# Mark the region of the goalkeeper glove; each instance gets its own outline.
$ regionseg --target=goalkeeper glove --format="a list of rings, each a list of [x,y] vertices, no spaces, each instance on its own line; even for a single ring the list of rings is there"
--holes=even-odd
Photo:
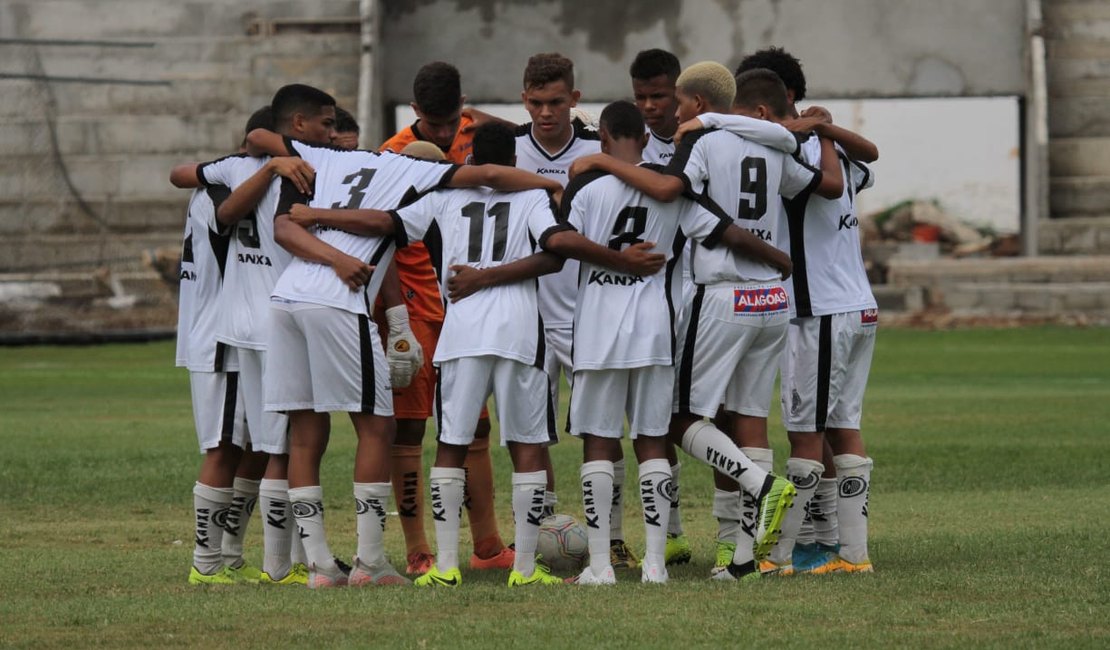
[[[411,329],[407,310],[404,305],[399,305],[386,309],[385,313],[388,325],[387,356],[390,372],[391,387],[400,388],[407,387],[424,363],[424,359],[422,347],[416,339]]]

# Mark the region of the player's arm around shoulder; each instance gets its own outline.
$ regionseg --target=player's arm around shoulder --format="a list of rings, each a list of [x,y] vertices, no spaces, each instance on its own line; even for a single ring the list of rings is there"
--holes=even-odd
[[[654,199],[665,202],[672,202],[681,195],[686,188],[682,179],[668,173],[662,173],[623,161],[604,153],[599,153],[581,157],[575,160],[569,171],[571,179],[588,172],[599,172],[612,174],[629,185]]]
[[[821,178],[814,192],[820,196],[829,199],[838,199],[844,192],[844,179],[841,165],[833,141],[827,138],[820,137],[821,151],[821,163],[820,168]]]
[[[492,164],[482,165],[466,165],[458,167],[447,183],[447,187],[458,188],[485,186],[501,191],[510,192],[539,189],[554,193],[561,193],[562,185],[557,181],[518,168]]]
[[[369,266],[363,261],[346,254],[316,237],[291,218],[289,214],[282,214],[274,219],[274,237],[276,242],[295,256],[306,261],[314,262],[330,266],[339,278],[353,291],[357,290],[369,281],[374,267]]]

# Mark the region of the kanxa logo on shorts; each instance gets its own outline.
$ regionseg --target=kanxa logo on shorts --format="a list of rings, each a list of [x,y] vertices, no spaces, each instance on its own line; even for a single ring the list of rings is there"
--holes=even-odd
[[[753,289],[734,289],[734,312],[740,314],[755,314],[781,311],[788,309],[788,295],[782,286]]]
[[[869,325],[874,325],[878,323],[879,314],[877,309],[869,309],[861,311],[861,324],[866,326]]]

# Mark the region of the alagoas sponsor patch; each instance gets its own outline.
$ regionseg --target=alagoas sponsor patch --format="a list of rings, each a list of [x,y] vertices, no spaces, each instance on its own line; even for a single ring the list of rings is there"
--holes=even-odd
[[[734,313],[762,313],[782,311],[788,309],[788,296],[784,288],[780,286],[753,289],[734,289]]]
[[[867,326],[876,325],[879,318],[878,310],[876,309],[861,310],[861,325]]]

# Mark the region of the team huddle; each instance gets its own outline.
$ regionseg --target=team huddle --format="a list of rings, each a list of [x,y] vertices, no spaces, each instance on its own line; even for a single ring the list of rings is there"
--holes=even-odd
[[[579,99],[571,61],[555,52],[532,55],[524,71],[522,99],[532,122],[519,126],[465,106],[458,70],[444,62],[421,67],[413,84],[416,121],[373,151],[357,150],[358,124],[326,92],[301,84],[282,87],[248,122],[241,152],[212,162],[174,167],[171,183],[192,189],[182,259],[177,365],[189,368],[195,424],[204,459],[193,491],[196,535],[190,584],[304,584],[310,588],[410,584],[450,588],[462,584],[459,551],[462,512],[469,516],[473,552],[466,565],[473,570],[509,570],[508,585],[617,583],[615,568],[638,568],[645,583],[666,583],[667,566],[690,561],[692,549],[681,526],[679,449],[714,469],[713,515],[719,520],[713,580],[746,581],[772,575],[869,572],[867,512],[871,467],[860,433],[862,406],[878,314],[863,266],[854,209],[855,194],[870,185],[877,148],[817,106],[796,112],[806,87],[799,61],[775,47],[746,57],[735,72],[709,61],[682,68],[674,54],[656,49],[640,52],[629,68],[634,100],[609,103],[595,123],[573,110]],[[536,552],[540,526],[558,505],[549,449],[563,429],[583,442],[580,480],[589,557],[578,575],[557,578]],[[358,437],[353,475],[358,549],[349,564],[334,556],[325,536],[320,467],[334,411],[348,413]],[[488,401],[491,395],[512,467],[513,541],[506,545],[495,518]],[[625,464],[621,441],[627,430],[636,458],[646,546],[641,559],[623,539]],[[791,449],[784,477],[773,474],[767,423],[776,375]],[[407,547],[403,573],[387,560],[383,540],[392,492]],[[257,503],[263,523],[263,566],[244,561],[243,533]],[[433,416],[437,435],[436,459],[426,475],[421,456],[426,421]],[[572,394],[565,428],[556,421],[561,371]],[[437,545],[433,555],[424,530],[430,513]]]

